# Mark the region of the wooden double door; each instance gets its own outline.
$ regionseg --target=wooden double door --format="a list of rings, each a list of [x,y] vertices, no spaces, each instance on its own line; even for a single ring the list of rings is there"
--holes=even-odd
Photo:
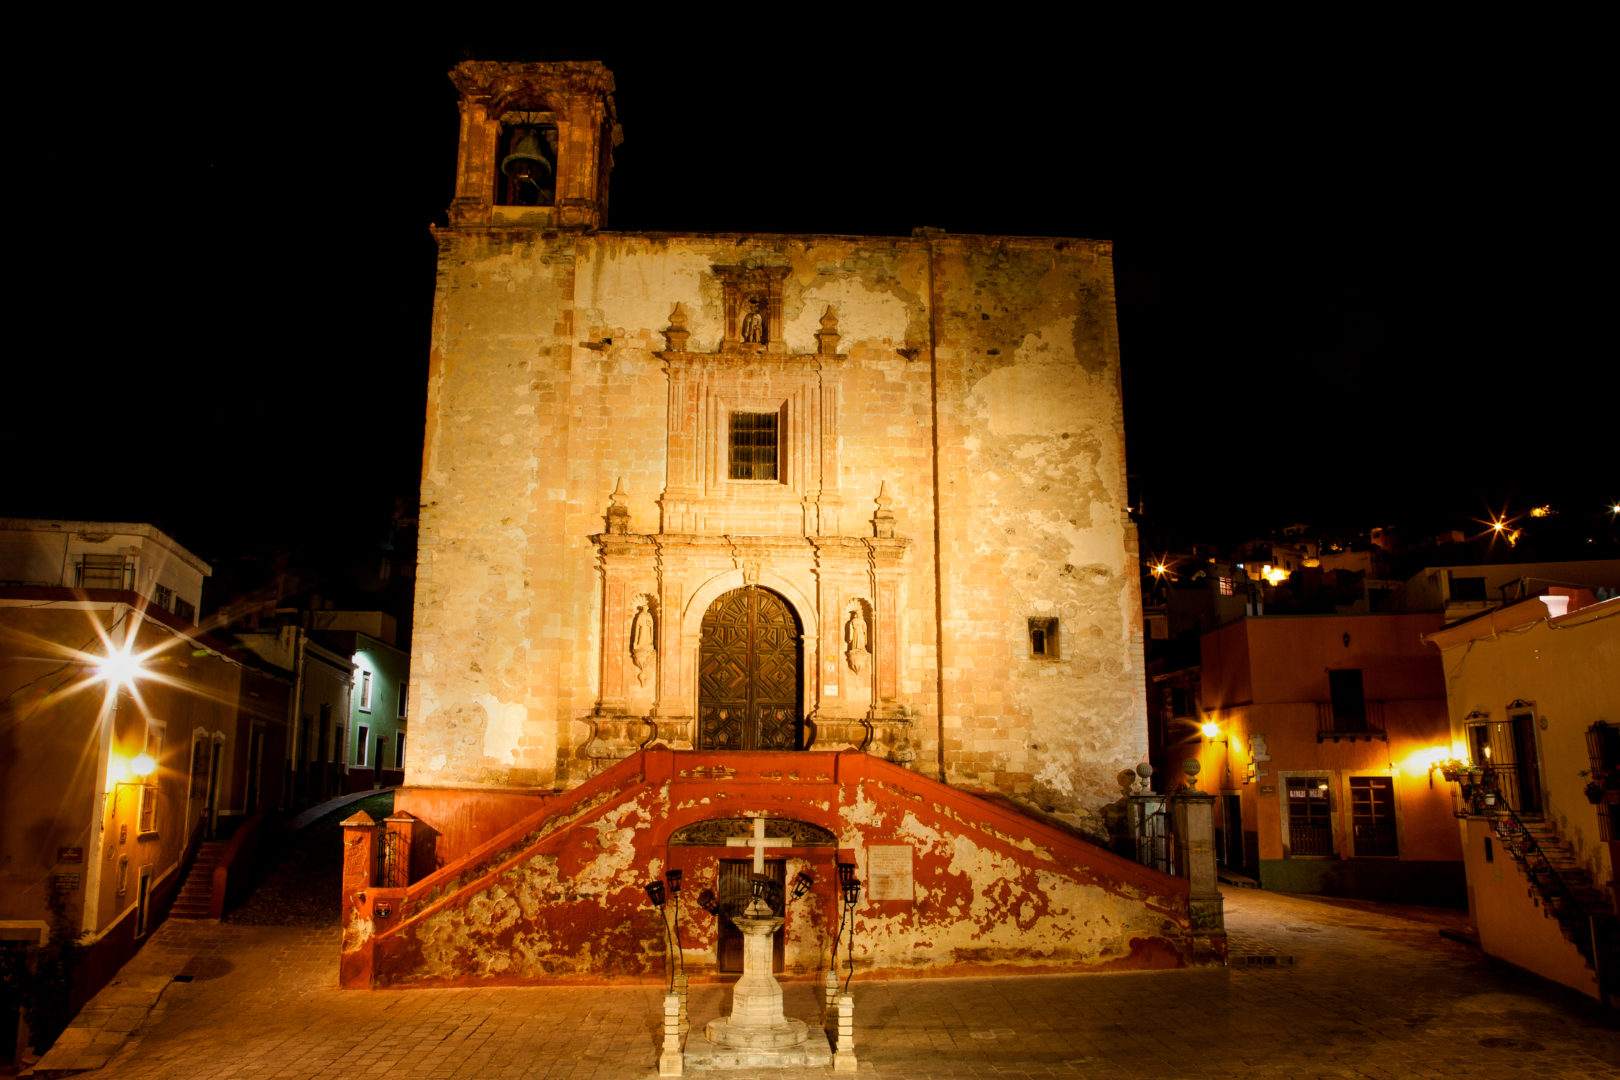
[[[799,750],[803,745],[801,698],[803,635],[796,615],[781,596],[759,586],[745,586],[722,595],[705,612],[700,629],[698,748],[710,750]]]

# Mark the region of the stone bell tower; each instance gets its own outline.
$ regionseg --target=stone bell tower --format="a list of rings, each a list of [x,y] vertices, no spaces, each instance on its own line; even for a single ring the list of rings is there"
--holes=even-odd
[[[613,148],[623,141],[614,106],[612,73],[597,61],[517,64],[466,60],[450,73],[458,92],[461,117],[456,193],[450,209],[451,226],[509,226],[590,231],[605,225]]]

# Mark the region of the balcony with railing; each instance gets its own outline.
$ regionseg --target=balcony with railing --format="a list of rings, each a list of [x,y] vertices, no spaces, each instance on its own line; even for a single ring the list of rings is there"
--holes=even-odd
[[[1330,740],[1337,742],[1343,739],[1377,739],[1389,741],[1385,727],[1383,701],[1363,701],[1352,705],[1336,705],[1331,702],[1318,702],[1318,743]]]

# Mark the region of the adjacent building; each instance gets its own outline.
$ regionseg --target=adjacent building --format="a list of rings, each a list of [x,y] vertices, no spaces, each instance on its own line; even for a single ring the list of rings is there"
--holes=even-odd
[[[86,935],[91,950],[75,990],[82,1001],[114,973],[168,909],[187,861],[204,838],[281,801],[288,682],[195,625],[208,565],[154,526],[139,523],[0,519],[0,910],[0,940],[28,949],[57,932]],[[66,917],[53,927],[53,905]]]
[[[1599,969],[1607,971],[1616,954],[1616,805],[1620,798],[1620,598],[1596,601],[1592,589],[1558,589],[1428,633],[1428,646],[1437,650],[1444,668],[1450,734],[1463,764],[1481,771],[1460,776],[1458,810],[1470,909],[1484,951],[1596,997],[1612,991],[1614,983],[1599,984]]]
[[[1449,787],[1434,781],[1430,763],[1449,757],[1452,742],[1441,671],[1422,636],[1442,626],[1438,614],[1370,615],[1271,615],[1246,617],[1202,636],[1200,667],[1160,677],[1168,787],[1190,782],[1217,797],[1217,843],[1221,863],[1273,889],[1458,906],[1463,903],[1462,873]]]

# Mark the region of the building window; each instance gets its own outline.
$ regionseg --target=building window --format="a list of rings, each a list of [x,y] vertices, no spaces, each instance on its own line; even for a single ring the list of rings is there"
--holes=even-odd
[[[138,824],[138,834],[149,834],[156,832],[156,812],[158,796],[158,787],[154,782],[140,785],[140,802]]]
[[[779,446],[779,418],[777,413],[732,412],[729,423],[729,479],[772,481],[778,480]]]
[[[1450,591],[1451,600],[1455,602],[1484,602],[1486,598],[1485,578],[1481,576],[1473,577],[1454,577],[1450,579],[1451,586]]]
[[[1329,856],[1333,855],[1331,826],[1331,816],[1328,780],[1324,777],[1291,777],[1287,779],[1290,856]]]
[[[1055,618],[1033,618],[1028,618],[1028,627],[1032,657],[1039,659],[1059,659],[1059,621]]]
[[[174,599],[173,610],[175,615],[188,622],[195,623],[196,608],[193,604],[182,598],[177,597]]]
[[[400,732],[396,737],[396,754],[395,769],[403,769],[405,757],[405,740],[406,736],[404,732]]]
[[[116,886],[117,895],[121,896],[127,894],[129,860],[128,856],[120,856],[117,863]]]
[[[165,610],[170,610],[172,606],[173,594],[169,587],[160,584],[154,586],[154,595],[153,600],[156,606]]]
[[[397,713],[397,717],[401,719],[405,718],[407,714],[408,682],[402,680],[399,687]]]
[[[1223,596],[1231,596],[1235,595],[1235,588],[1233,578],[1223,576],[1218,578],[1219,590],[1219,594]]]
[[[359,766],[365,766],[368,762],[369,736],[369,727],[361,724],[358,729],[355,764]]]
[[[123,555],[83,554],[78,567],[78,586],[84,588],[102,588],[119,589],[128,588],[133,578],[133,563],[127,563]]]
[[[372,673],[363,670],[360,689],[359,706],[360,711],[371,711],[372,703]]]
[[[1340,669],[1328,671],[1333,723],[1333,730],[1343,731],[1366,730],[1367,716],[1361,669]]]
[[[1352,847],[1356,857],[1398,857],[1393,781],[1390,777],[1352,777],[1349,781],[1352,817]]]

